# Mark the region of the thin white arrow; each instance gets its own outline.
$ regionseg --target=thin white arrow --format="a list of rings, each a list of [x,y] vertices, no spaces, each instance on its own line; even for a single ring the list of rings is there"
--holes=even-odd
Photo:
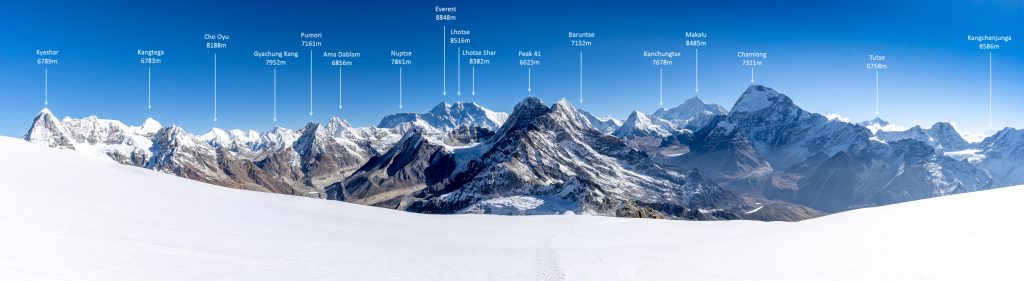
[[[313,116],[313,52],[314,51],[310,50],[310,65],[309,70],[310,68],[309,91],[309,116]]]
[[[663,106],[663,69],[661,68],[659,68],[659,106]]]
[[[532,93],[532,68],[528,68],[528,94]]]
[[[879,72],[880,71],[876,70],[876,109],[875,113],[877,118],[880,114],[879,107],[879,101],[880,97],[879,92]]]
[[[460,46],[457,50],[457,95],[461,95],[461,48]]]
[[[443,56],[443,68],[442,66],[443,72],[443,80],[442,78],[443,86],[443,90],[442,94],[446,96],[447,91],[446,76],[446,48],[447,44],[446,33],[446,26],[443,26],[442,38],[443,52],[442,50]]]
[[[275,68],[273,68],[273,121],[275,122],[277,121],[276,108],[276,88],[277,90],[276,83],[277,70],[275,66]]]
[[[992,103],[993,105],[992,86],[992,53],[990,50],[989,55],[989,127],[992,128],[993,126],[993,108]]]
[[[48,68],[44,68],[44,106],[48,106]]]
[[[217,122],[217,55],[218,54],[214,53],[214,119],[213,117],[214,122]]]
[[[751,67],[751,81],[750,79],[751,84],[754,84],[754,69],[755,68]]]
[[[699,92],[699,49],[695,49],[695,92]]]
[[[473,66],[472,69],[472,90],[471,95],[474,95],[475,97],[475,66]]]
[[[402,89],[403,91],[402,84],[402,67],[400,67],[399,70],[399,108],[401,109],[403,108],[402,99]]]
[[[580,77],[579,86],[579,92],[580,96],[579,101],[582,105],[583,101],[583,53],[584,52],[580,51],[580,74],[579,79]]]
[[[338,67],[338,108],[340,111],[341,107],[341,67]]]
[[[147,109],[151,109],[151,67],[147,67],[148,72],[147,75],[147,80],[148,78],[147,85],[147,99],[148,97],[147,104]]]

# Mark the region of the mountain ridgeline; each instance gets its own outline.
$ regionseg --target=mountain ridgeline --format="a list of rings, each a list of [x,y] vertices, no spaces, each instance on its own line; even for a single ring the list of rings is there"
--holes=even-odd
[[[423,213],[468,213],[521,215],[544,214],[574,214],[700,220],[746,219],[767,220],[801,220],[829,213],[1024,183],[1024,132],[1009,127],[980,142],[968,143],[950,123],[938,123],[928,129],[918,127],[897,131],[881,118],[854,125],[800,109],[790,98],[770,88],[752,84],[730,109],[692,97],[679,106],[648,114],[634,111],[625,121],[598,117],[563,100],[549,105],[531,96],[518,103],[511,114],[492,111],[474,103],[441,103],[426,113],[399,113],[386,116],[376,127],[353,127],[337,117],[324,124],[310,123],[299,129],[276,128],[266,132],[214,129],[203,135],[193,135],[176,126],[165,127],[149,118],[140,127],[94,117],[59,120],[45,108],[36,118],[25,139],[41,145],[98,154],[118,162],[227,187],[322,198]]]

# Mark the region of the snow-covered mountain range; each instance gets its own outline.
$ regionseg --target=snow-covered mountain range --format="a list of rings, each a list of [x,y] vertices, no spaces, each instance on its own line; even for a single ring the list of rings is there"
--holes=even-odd
[[[674,108],[668,109],[659,109],[651,115],[670,122],[679,128],[684,128],[694,130],[705,127],[715,116],[724,115],[729,112],[723,106],[711,103],[707,103],[698,97],[695,97],[685,100],[684,103]]]
[[[915,126],[909,129],[902,131],[887,131],[879,130],[874,133],[879,139],[887,141],[895,141],[903,139],[914,139],[925,143],[941,151],[958,151],[968,148],[970,145],[955,129],[950,123],[942,122],[934,124],[930,129],[924,129],[919,126]]]
[[[81,151],[123,163],[228,187],[339,200],[424,213],[550,214],[577,213],[617,216],[693,219],[727,219],[800,220],[827,213],[1024,183],[1024,134],[1010,127],[980,142],[968,143],[950,123],[938,123],[927,129],[914,127],[904,130],[880,119],[854,124],[803,110],[787,96],[768,87],[754,85],[745,90],[730,110],[693,97],[674,109],[661,109],[651,114],[633,111],[625,121],[598,117],[563,100],[549,106],[537,98],[525,98],[510,114],[495,112],[474,103],[439,104],[426,113],[402,113],[387,115],[376,127],[354,127],[335,117],[324,124],[310,123],[297,130],[277,128],[265,132],[215,129],[200,135],[189,134],[177,126],[166,127],[148,118],[140,127],[93,117],[59,119],[45,108],[35,119],[25,139],[44,146]]]
[[[561,100],[548,108],[540,99],[530,97],[518,104],[508,120],[497,132],[495,136],[480,144],[475,151],[482,154],[469,162],[466,168],[449,179],[431,185],[413,196],[418,199],[408,208],[415,211],[435,213],[448,213],[453,212],[535,214],[572,212],[622,216],[663,217],[699,219],[715,219],[738,218],[741,213],[750,209],[738,197],[703,178],[699,172],[676,173],[662,169],[652,162],[646,154],[629,147],[619,139],[603,134],[587,124],[586,118],[566,100]]]
[[[691,149],[688,153],[663,159],[670,166],[684,169],[711,167],[708,173],[713,179],[736,193],[793,203],[829,212],[841,211],[860,207],[887,204],[948,194],[992,188],[991,178],[983,171],[966,162],[947,157],[926,143],[911,139],[889,142],[876,140],[869,129],[805,111],[786,96],[768,87],[753,84],[742,94],[729,113],[716,119],[706,127],[697,131],[692,140],[683,140]]]
[[[376,127],[383,128],[400,128],[412,124],[422,124],[439,131],[449,131],[461,126],[473,126],[491,129],[495,129],[503,124],[508,117],[507,113],[493,111],[474,103],[456,102],[452,104],[442,102],[426,113],[398,113],[385,116]]]
[[[1024,230],[1017,223],[1024,187],[1013,187],[850,211],[801,222],[775,222],[731,221],[714,223],[569,215],[529,216],[425,215],[332,201],[222,188],[150,170],[119,164],[74,151],[49,149],[10,137],[0,137],[0,204],[0,256],[0,280],[440,280],[672,280],[682,277],[700,280],[1019,280],[1019,261],[1011,256],[1024,250]],[[510,199],[490,204],[491,209],[519,202]],[[411,138],[399,143],[418,143]]]

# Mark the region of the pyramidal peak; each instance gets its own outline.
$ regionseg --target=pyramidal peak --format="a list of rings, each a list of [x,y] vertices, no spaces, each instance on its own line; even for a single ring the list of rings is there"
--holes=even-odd
[[[431,113],[438,114],[449,114],[451,110],[453,105],[443,101],[433,107],[429,112]],[[460,102],[455,102],[458,103],[462,103]]]
[[[578,113],[576,109],[568,99],[562,98],[551,106],[552,111],[557,111],[570,116],[574,116]]]
[[[888,126],[890,123],[888,121],[884,120],[879,117],[876,117],[872,119],[867,121],[861,122],[862,125],[866,125],[877,124],[881,126]]]
[[[49,109],[44,108],[34,117],[33,127],[35,127],[42,124],[40,123],[49,123],[59,125],[62,121],[55,116]]]
[[[161,123],[154,119],[150,117],[151,118],[146,118],[143,122],[140,127],[144,132],[152,132],[154,133],[163,127]]]
[[[577,109],[573,106],[571,102],[563,98],[551,106],[551,112],[559,117],[555,118],[571,123],[581,128],[585,126],[586,121],[586,117],[582,116]]]
[[[32,125],[27,133],[25,134],[24,139],[31,142],[52,147],[59,147],[69,149],[74,149],[74,145],[72,144],[71,140],[67,138],[65,128],[61,121],[56,118],[47,108],[43,108],[35,118]]]
[[[746,91],[741,96],[734,105],[731,111],[734,112],[755,112],[772,106],[779,103],[785,103],[792,104],[793,102],[786,96],[771,88],[755,84],[748,87]]]
[[[671,134],[667,130],[660,125],[654,123],[650,116],[642,112],[634,110],[618,129],[612,133],[618,137],[635,137],[652,136],[663,137]],[[664,121],[659,121],[659,123],[664,123]]]
[[[347,129],[352,128],[349,122],[345,120],[335,116],[330,119],[324,128],[327,134],[337,137],[341,136]]]
[[[549,108],[545,104],[540,98],[531,96],[526,98],[525,98],[517,104],[514,108],[512,115],[516,115],[516,113],[544,108],[544,109]]]
[[[726,110],[718,104],[709,103],[697,96],[694,96],[684,101],[678,108],[704,108],[710,106],[717,110],[722,112],[714,112],[717,113],[724,113]]]
[[[206,134],[200,135],[200,139],[211,141],[211,140],[216,141],[230,141],[231,137],[230,133],[223,129],[214,127],[209,130]]]
[[[683,119],[692,118],[698,115],[721,115],[729,113],[725,108],[720,105],[712,103],[708,103],[697,97],[693,97],[688,99],[681,104],[673,108],[658,108],[653,115],[661,118],[670,119]]]
[[[513,111],[509,116],[507,120],[501,127],[501,131],[508,131],[527,126],[537,118],[548,113],[551,109],[545,105],[543,101],[536,97],[532,96],[525,98],[515,106]]]
[[[350,123],[346,120],[336,116],[333,116],[328,122],[328,127],[343,128],[351,127]]]
[[[727,110],[723,107],[717,104],[707,102],[697,96],[695,96],[686,100],[676,108],[697,109],[707,109],[717,114],[724,114]]]
[[[629,123],[646,124],[650,124],[650,118],[645,113],[635,110],[631,112],[631,113],[627,119]]]

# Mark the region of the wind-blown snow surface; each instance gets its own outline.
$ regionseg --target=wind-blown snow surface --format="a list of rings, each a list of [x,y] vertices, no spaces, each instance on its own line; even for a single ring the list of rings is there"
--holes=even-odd
[[[0,266],[0,280],[592,280],[994,280],[1019,278],[1018,255],[1024,251],[1024,231],[1017,222],[1020,202],[1024,200],[1024,186],[935,198],[881,207],[856,210],[796,223],[740,221],[693,222],[566,215],[558,216],[425,215],[324,200],[223,188],[152,171],[82,156],[75,151],[50,149],[13,138],[0,137]]]

